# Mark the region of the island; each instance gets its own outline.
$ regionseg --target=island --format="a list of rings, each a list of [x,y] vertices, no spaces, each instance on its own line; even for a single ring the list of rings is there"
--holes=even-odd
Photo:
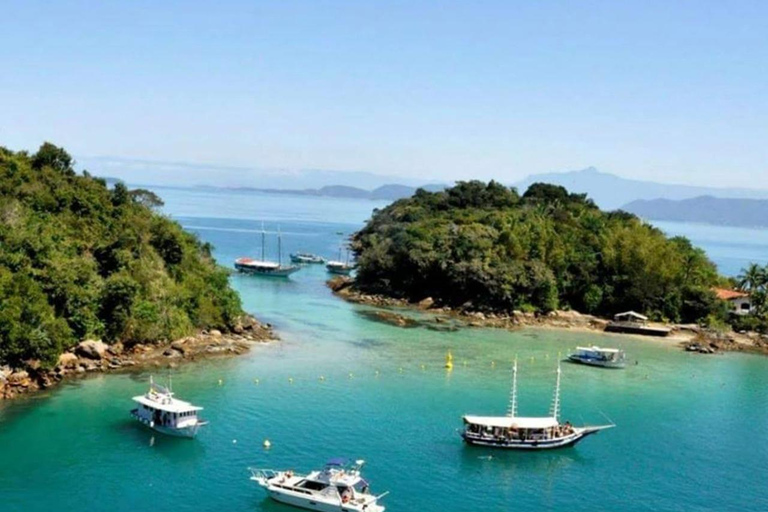
[[[85,172],[78,174],[73,168],[73,158],[63,149],[45,142],[36,153],[16,152],[0,147],[0,343],[0,398],[8,398],[42,387],[49,387],[69,375],[154,364],[161,360],[187,360],[210,354],[243,353],[251,342],[273,338],[270,329],[244,313],[238,294],[229,285],[227,271],[216,264],[210,252],[213,248],[158,211],[163,201],[149,190],[130,190],[121,182],[108,183]]]

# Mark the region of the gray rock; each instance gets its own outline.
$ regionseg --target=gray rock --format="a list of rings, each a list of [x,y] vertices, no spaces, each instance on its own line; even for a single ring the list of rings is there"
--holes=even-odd
[[[74,352],[79,356],[94,360],[99,360],[103,358],[109,348],[108,345],[99,340],[85,340],[77,345]]]

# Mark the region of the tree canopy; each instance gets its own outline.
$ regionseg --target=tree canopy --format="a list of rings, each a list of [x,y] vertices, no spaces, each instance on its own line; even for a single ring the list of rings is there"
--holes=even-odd
[[[0,313],[0,363],[17,364],[33,358],[52,365],[59,354],[83,338],[100,337],[109,342],[149,342],[185,336],[198,328],[213,327],[225,329],[232,326],[242,312],[239,297],[229,286],[226,271],[215,264],[208,245],[202,243],[178,224],[154,211],[163,202],[154,193],[143,190],[131,191],[120,182],[110,190],[104,181],[84,173],[78,176],[73,168],[73,158],[63,149],[46,142],[37,153],[16,152],[0,147]]]
[[[494,182],[469,181],[440,192],[419,191],[376,212],[366,226],[354,236],[352,245],[358,259],[357,285],[364,290],[416,301],[429,296],[445,305],[500,311],[523,309],[545,312],[564,307],[604,316],[631,308],[662,320],[697,321],[717,310],[716,299],[710,288],[720,280],[714,264],[684,237],[667,238],[664,233],[626,212],[602,212],[586,195],[569,193],[564,187],[535,183],[523,194]]]

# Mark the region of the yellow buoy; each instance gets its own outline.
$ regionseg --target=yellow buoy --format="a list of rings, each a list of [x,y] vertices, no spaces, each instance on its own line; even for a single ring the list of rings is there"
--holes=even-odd
[[[221,379],[218,380],[218,385],[221,386],[223,385],[223,380]]]
[[[349,377],[351,380],[354,376],[352,372],[349,373]]]
[[[495,361],[491,361],[491,366],[494,367],[495,365]]]
[[[402,367],[399,368],[399,373],[403,373],[403,371],[404,371]]]
[[[259,385],[260,381],[258,378],[255,378],[254,380],[254,384]]]
[[[377,376],[377,378],[380,374],[379,370],[376,370],[375,372],[375,376]]]
[[[445,368],[449,370],[453,368],[453,358],[452,354],[449,350],[446,356]]]
[[[421,369],[424,370],[426,369],[426,366],[423,364],[421,364]]]
[[[265,439],[263,443],[263,447],[266,449],[269,449],[271,446],[271,442],[267,439]]]
[[[325,379],[325,377],[321,375],[319,378],[320,381],[324,381]]]
[[[290,378],[288,380],[290,384],[292,384],[294,380],[292,377],[288,377]]]

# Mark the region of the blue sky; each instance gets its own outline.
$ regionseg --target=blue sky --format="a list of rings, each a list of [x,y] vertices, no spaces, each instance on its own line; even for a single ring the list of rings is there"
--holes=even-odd
[[[62,145],[81,158],[101,156],[263,168],[358,170],[429,180],[492,178],[512,182],[529,174],[594,166],[623,176],[672,182],[768,188],[768,2],[714,1],[440,1],[217,1],[47,2],[30,0],[3,2],[0,33],[0,144],[16,149],[34,149],[45,139]]]

